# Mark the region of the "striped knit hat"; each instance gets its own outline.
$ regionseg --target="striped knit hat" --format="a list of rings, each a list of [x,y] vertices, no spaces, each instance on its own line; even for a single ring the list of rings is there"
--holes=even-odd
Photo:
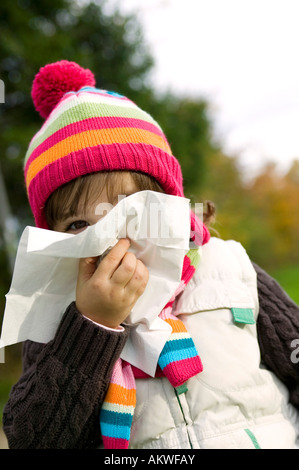
[[[172,155],[170,147],[164,134],[157,122],[148,114],[127,98],[118,94],[95,88],[95,80],[91,70],[81,68],[77,63],[62,60],[48,65],[40,69],[33,82],[32,97],[36,109],[45,120],[44,124],[31,141],[26,155],[24,171],[27,193],[37,227],[48,228],[44,213],[44,206],[50,195],[60,186],[80,176],[100,171],[125,170],[142,172],[155,178],[167,194],[183,196],[182,176],[180,166],[176,158]]]

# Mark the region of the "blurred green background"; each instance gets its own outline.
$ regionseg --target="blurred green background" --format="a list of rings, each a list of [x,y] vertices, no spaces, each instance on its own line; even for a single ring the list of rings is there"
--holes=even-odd
[[[166,133],[174,154],[179,160],[183,169],[185,193],[193,202],[214,201],[216,208],[216,218],[211,231],[224,239],[236,239],[244,245],[251,259],[265,269],[278,280],[295,302],[299,303],[299,160],[295,160],[287,173],[281,174],[273,163],[269,163],[252,179],[245,178],[237,155],[226,155],[213,132],[213,121],[210,103],[202,98],[177,96],[170,92],[159,92],[152,87],[148,78],[154,64],[144,39],[140,25],[134,16],[125,16],[116,11],[106,14],[105,6],[109,1],[83,2],[68,0],[20,0],[16,1],[2,0],[0,4],[0,78],[5,86],[5,102],[0,104],[0,199],[1,203],[0,220],[0,320],[2,320],[5,303],[5,295],[9,289],[17,241],[24,227],[33,224],[24,187],[22,162],[30,139],[43,123],[34,109],[30,95],[32,81],[39,68],[47,63],[63,59],[75,61],[94,72],[98,87],[116,91],[129,97],[155,117]],[[0,417],[10,389],[21,371],[20,356],[20,344],[5,349],[5,363],[0,365]]]

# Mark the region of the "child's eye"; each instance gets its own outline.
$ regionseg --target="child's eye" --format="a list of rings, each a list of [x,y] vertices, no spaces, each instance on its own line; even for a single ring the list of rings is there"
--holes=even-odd
[[[85,220],[79,220],[73,222],[69,225],[67,227],[65,231],[68,232],[76,233],[81,231],[89,225]]]

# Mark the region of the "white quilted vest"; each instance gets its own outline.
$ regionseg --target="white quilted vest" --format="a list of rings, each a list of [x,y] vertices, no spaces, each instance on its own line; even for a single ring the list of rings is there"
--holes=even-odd
[[[260,353],[257,339],[256,320],[258,313],[258,303],[256,281],[256,274],[248,257],[241,245],[235,242],[213,238],[202,249],[200,266],[176,305],[176,313],[180,313],[179,317],[185,324],[195,343],[203,364],[204,370],[176,391],[165,378],[137,379],[137,404],[134,416],[130,444],[130,448],[161,449],[197,449],[201,448],[228,449],[263,448],[267,449],[298,448],[299,422],[299,415],[295,408],[288,403],[288,392],[284,385],[270,372],[260,365]]]

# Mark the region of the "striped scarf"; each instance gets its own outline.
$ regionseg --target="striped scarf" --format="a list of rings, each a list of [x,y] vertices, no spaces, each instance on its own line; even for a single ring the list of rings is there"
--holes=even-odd
[[[202,364],[192,338],[187,331],[182,321],[172,314],[172,309],[175,299],[183,290],[194,274],[199,262],[199,251],[198,247],[189,250],[184,259],[181,281],[175,293],[158,316],[172,327],[172,331],[159,357],[156,376],[163,376],[167,378],[173,387],[179,387],[189,379],[203,370]],[[127,449],[129,444],[131,428],[136,402],[136,391],[135,378],[143,378],[148,376],[122,359],[118,359],[115,364],[106,396],[100,414],[100,422],[103,444],[105,449]],[[202,245],[208,241],[209,235],[204,226],[206,236],[202,239]]]

